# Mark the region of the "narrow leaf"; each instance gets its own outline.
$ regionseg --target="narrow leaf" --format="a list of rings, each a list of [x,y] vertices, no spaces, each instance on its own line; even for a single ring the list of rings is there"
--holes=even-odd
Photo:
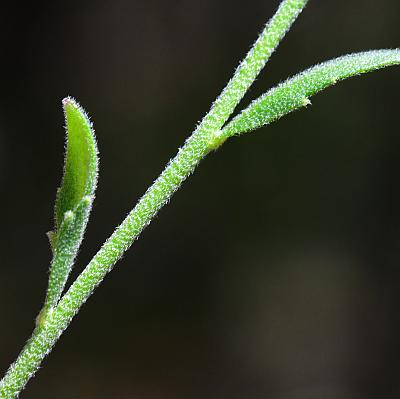
[[[55,231],[48,233],[53,253],[53,258],[50,269],[49,282],[45,304],[37,320],[39,326],[43,323],[47,315],[58,302],[64,289],[69,274],[82,241],[92,206],[97,180],[98,168],[97,145],[91,123],[82,108],[72,99],[68,97],[63,102],[66,121],[67,139],[64,174],[61,187],[58,189],[55,207]]]
[[[266,93],[254,101],[244,110],[229,122],[220,133],[221,139],[225,139],[236,134],[239,134],[250,131],[270,123],[295,110],[311,104],[309,97],[332,85],[347,78],[389,66],[400,64],[400,49],[388,50],[378,50],[352,54],[337,58],[315,66],[289,79]]]
[[[74,209],[84,196],[90,195],[94,194],[97,182],[98,165],[97,148],[95,137],[90,121],[83,109],[71,98],[67,97],[63,102],[66,123],[67,135],[67,143],[64,172],[62,184],[58,191],[55,209],[56,227],[61,225],[65,212]]]

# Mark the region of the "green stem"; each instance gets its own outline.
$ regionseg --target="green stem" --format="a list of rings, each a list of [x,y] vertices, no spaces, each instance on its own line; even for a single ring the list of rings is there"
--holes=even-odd
[[[222,144],[218,133],[255,79],[308,0],[284,0],[275,15],[269,22],[225,88],[201,123],[161,174],[118,228],[106,242],[60,301],[53,311],[35,331],[15,362],[10,367],[0,384],[0,398],[5,399],[12,399],[21,392],[27,382],[36,371],[44,358],[51,350],[57,340],[83,304],[141,232],[191,173],[204,156]]]
[[[255,100],[251,104],[232,119],[219,133],[221,140],[225,140],[231,136],[251,131],[268,124],[299,108],[311,105],[310,97],[329,87],[345,79],[379,69],[400,64],[400,49],[382,49],[350,54],[314,66],[300,73],[271,89],[266,93]]]

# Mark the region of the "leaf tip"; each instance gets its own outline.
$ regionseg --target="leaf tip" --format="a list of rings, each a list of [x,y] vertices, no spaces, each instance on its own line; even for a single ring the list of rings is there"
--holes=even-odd
[[[70,96],[66,96],[68,97],[63,98],[62,103],[65,114],[66,113],[70,110],[76,110],[80,112],[80,113],[84,113],[82,108],[74,98]]]
[[[63,98],[62,103],[64,111],[65,112],[67,118],[68,111],[76,111],[86,120],[90,127],[91,128],[93,127],[89,117],[85,111],[79,103],[71,96],[66,96],[68,97]]]
[[[71,104],[75,105],[76,103],[75,99],[73,97],[69,96],[68,96],[64,98],[63,98],[62,102],[63,106],[66,106]]]

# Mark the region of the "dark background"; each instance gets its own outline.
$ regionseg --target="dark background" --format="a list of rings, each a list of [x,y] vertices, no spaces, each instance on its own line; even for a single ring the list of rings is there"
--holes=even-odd
[[[217,153],[211,154],[144,233],[81,311],[20,398],[41,399],[55,398],[228,399],[398,398],[400,394],[400,268],[399,113],[400,69],[392,68],[342,83],[313,99],[313,105],[270,126],[226,143]],[[0,168],[1,206],[0,329],[0,372],[5,371],[29,335],[44,297],[50,252],[45,232],[51,229],[55,193],[61,179],[64,137],[61,98],[71,94],[85,107],[95,124],[101,158],[101,169],[97,198],[88,231],[74,273],[75,277],[152,182],[207,110],[278,4],[278,0],[76,1],[33,2],[24,8],[19,1],[7,5],[1,14]],[[243,102],[242,107],[275,83],[315,63],[353,51],[399,46],[399,0],[312,0]]]

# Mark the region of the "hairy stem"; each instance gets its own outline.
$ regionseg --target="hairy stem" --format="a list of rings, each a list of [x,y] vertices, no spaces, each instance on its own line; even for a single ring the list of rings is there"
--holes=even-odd
[[[44,358],[50,351],[57,340],[70,323],[72,319],[97,286],[156,214],[191,173],[204,156],[223,143],[217,134],[253,82],[308,0],[284,0],[236,71],[234,75],[200,124],[159,177],[144,195],[122,223],[106,242],[60,301],[54,310],[36,330],[14,364],[12,364],[0,384],[0,398],[5,399],[12,399],[21,391],[27,382],[36,371]]]
[[[219,133],[222,140],[237,134],[242,134],[268,124],[293,111],[311,104],[310,97],[329,87],[345,79],[370,72],[379,69],[400,64],[400,49],[382,49],[350,54],[314,66],[300,73],[271,89],[266,93],[255,100],[228,123]]]

